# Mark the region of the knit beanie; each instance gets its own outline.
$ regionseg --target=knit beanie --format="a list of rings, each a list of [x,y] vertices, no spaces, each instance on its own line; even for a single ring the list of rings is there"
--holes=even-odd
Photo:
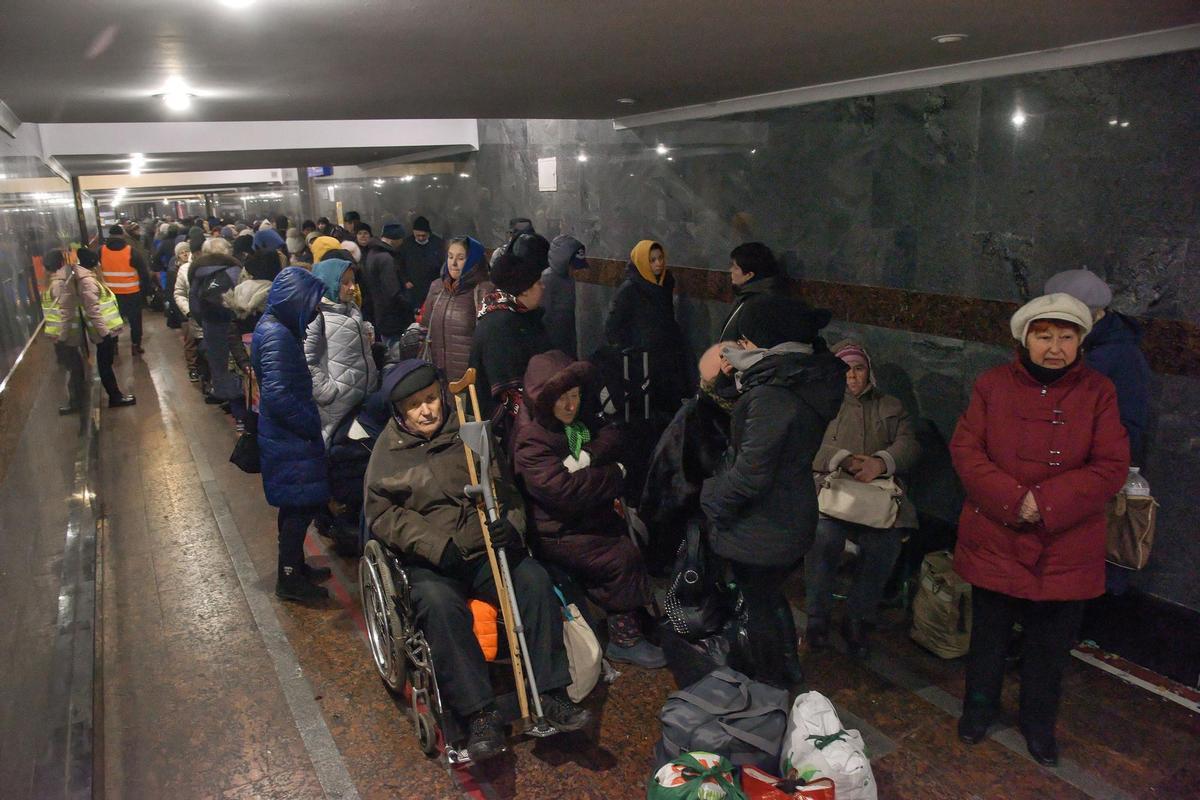
[[[108,233],[111,236],[123,236],[125,233],[124,229],[118,224],[114,224],[109,228]]]
[[[404,230],[402,225],[398,223],[390,223],[384,225],[381,232],[381,237],[390,240],[400,240],[404,238]]]
[[[432,229],[427,218],[423,216],[418,216],[413,220],[411,228],[413,232],[421,231],[423,232],[430,233]]]
[[[43,267],[48,271],[55,272],[62,268],[65,262],[65,253],[60,249],[54,249],[46,252],[42,257]]]
[[[504,253],[491,268],[491,281],[498,289],[515,297],[523,293],[531,287],[540,279],[543,269],[542,265],[521,257],[513,253]]]
[[[743,306],[739,321],[742,336],[760,348],[768,349],[785,342],[815,343],[821,329],[828,325],[832,316],[830,311],[825,309],[812,309],[802,302],[788,297],[773,295],[767,295],[757,302]]]
[[[1059,272],[1051,277],[1044,285],[1045,294],[1064,293],[1070,295],[1092,309],[1105,308],[1112,302],[1113,294],[1111,289],[1105,281],[1093,272],[1085,268]]]
[[[254,251],[254,241],[252,237],[246,236],[239,236],[235,238],[232,246],[233,254],[240,258],[246,256]]]

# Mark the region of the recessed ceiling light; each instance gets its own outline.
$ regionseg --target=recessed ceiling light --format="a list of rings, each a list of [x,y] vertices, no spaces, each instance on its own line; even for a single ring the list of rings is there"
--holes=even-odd
[[[933,36],[932,41],[939,44],[949,44],[961,42],[968,38],[968,34],[958,33],[951,33]]]
[[[660,155],[665,155],[669,152],[669,148],[665,144],[659,143],[656,148],[656,152]]]
[[[1117,118],[1113,118],[1108,121],[1109,126],[1114,126],[1118,125],[1119,121]]]
[[[588,162],[588,155],[585,153],[579,153],[577,156],[577,161],[583,163]]]
[[[461,172],[463,173],[459,173],[459,177],[462,178],[467,179],[465,178],[470,178],[470,174],[465,172]]]
[[[1023,110],[1018,108],[1013,114],[1011,118],[1011,121],[1014,126],[1018,128],[1022,127],[1027,122],[1027,117]]]
[[[750,154],[753,155],[757,153],[757,149],[755,148],[750,150]]]
[[[1125,128],[1129,127],[1131,122],[1127,121],[1123,121],[1120,123],[1120,127]]]
[[[669,156],[667,158],[668,161],[673,161],[674,159],[673,157]]]
[[[629,97],[622,97],[618,98],[616,102],[627,105],[631,105],[637,103],[636,99]]]
[[[219,0],[220,4],[226,7],[237,10],[245,9],[253,5],[255,0]]]
[[[187,110],[190,106],[193,95],[189,93],[180,91],[173,91],[157,95],[168,109],[174,111],[180,111]]]
[[[128,173],[132,176],[140,176],[142,173],[141,169],[137,167],[131,167]]]

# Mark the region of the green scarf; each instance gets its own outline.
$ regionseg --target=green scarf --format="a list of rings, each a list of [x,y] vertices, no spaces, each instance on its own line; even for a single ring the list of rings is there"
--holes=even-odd
[[[589,429],[581,422],[576,421],[564,426],[570,453],[573,457],[578,458],[582,450],[583,446],[591,441],[591,434]]]

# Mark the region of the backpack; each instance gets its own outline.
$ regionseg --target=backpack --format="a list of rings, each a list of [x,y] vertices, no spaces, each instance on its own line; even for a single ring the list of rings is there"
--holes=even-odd
[[[689,751],[712,752],[728,758],[735,765],[751,764],[766,770],[774,770],[778,765],[784,735],[788,722],[787,691],[754,681],[726,666],[713,671],[694,684],[669,696],[659,715],[663,735],[655,750],[656,764],[664,764]]]
[[[232,291],[236,284],[239,268],[235,266],[230,266],[200,278],[201,284],[198,288],[197,299],[201,317],[216,314],[232,314],[223,302],[223,297],[227,292]]]
[[[954,572],[952,553],[944,550],[926,554],[921,567],[918,590],[913,602],[913,622],[910,634],[912,639],[941,658],[950,659],[965,655],[969,650],[971,627],[971,585]]]

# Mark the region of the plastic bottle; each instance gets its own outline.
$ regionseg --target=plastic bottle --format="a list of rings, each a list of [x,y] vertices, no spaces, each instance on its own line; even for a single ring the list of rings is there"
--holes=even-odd
[[[1128,473],[1127,479],[1122,490],[1127,497],[1151,497],[1151,492],[1149,482],[1140,474],[1140,467],[1130,467]]]

